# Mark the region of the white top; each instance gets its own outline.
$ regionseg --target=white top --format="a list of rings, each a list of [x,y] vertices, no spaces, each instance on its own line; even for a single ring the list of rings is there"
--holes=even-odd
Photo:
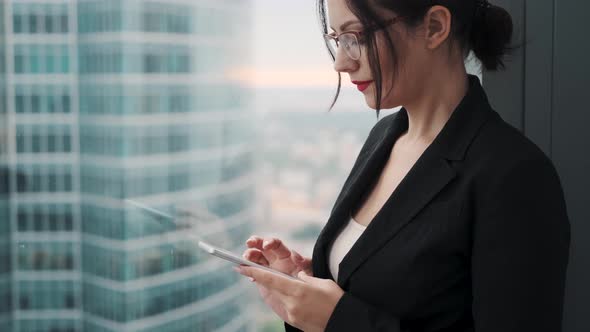
[[[339,264],[355,243],[367,227],[358,223],[351,217],[348,223],[341,231],[334,241],[329,253],[329,268],[332,275],[337,282]]]

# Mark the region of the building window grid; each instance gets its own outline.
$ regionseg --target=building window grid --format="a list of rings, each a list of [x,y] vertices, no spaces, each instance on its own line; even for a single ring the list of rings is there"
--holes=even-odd
[[[127,252],[100,247],[89,244],[83,244],[83,253],[84,261],[89,263],[84,265],[84,271],[107,278],[120,281],[137,279],[179,269],[202,262],[203,257],[197,249],[194,244],[187,240],[185,240],[172,244],[168,244],[132,252]],[[154,220],[152,227],[156,224],[157,233],[162,233],[162,228]]]
[[[20,310],[44,310],[75,309],[77,306],[75,294],[79,294],[79,283],[72,281],[44,281],[37,280],[33,281],[18,281],[19,303],[18,305]]]
[[[13,5],[13,31],[17,34],[59,34],[68,33],[68,25],[67,4],[31,3],[19,3],[15,2]]]
[[[84,309],[90,312],[104,318],[121,322],[127,322],[151,316],[182,307],[211,296],[227,288],[238,281],[237,276],[226,271],[217,271],[193,278],[165,285],[124,293],[107,289],[88,283],[84,283],[84,297],[92,300]],[[215,309],[210,312],[199,314],[203,320],[211,320],[211,314],[220,309]],[[224,308],[233,307],[226,302],[221,306]]]
[[[14,48],[15,52],[14,57],[14,72],[17,74],[65,74],[69,72],[69,57],[67,45],[61,44],[16,44]]]
[[[123,126],[102,126],[86,124],[82,124],[81,131],[81,153],[91,155],[124,156],[144,156],[177,152],[217,148],[243,144],[245,142],[251,141],[253,133],[248,130],[238,119],[230,121],[209,123],[191,124],[158,125],[137,127]]]
[[[73,219],[73,208],[71,204],[67,203],[61,204],[19,204],[17,211],[17,226],[19,232],[68,232],[74,230]]]
[[[17,153],[66,153],[71,152],[71,139],[72,141],[70,125],[27,125],[19,124],[17,127]]]
[[[41,193],[72,192],[72,166],[67,164],[19,164],[17,167],[17,171],[21,176],[17,177],[17,191],[21,193]]]
[[[175,85],[171,86],[159,85],[139,85],[131,86],[95,84],[82,84],[80,91],[81,95],[80,114],[103,115],[129,115],[198,112],[206,112],[229,111],[237,109],[247,101],[241,87],[231,84],[189,86],[185,85]]]
[[[126,4],[119,1],[101,0],[102,1],[83,2],[78,5],[78,11],[79,33],[85,33],[135,31],[176,34],[189,34],[193,32],[192,22],[194,17],[193,6],[189,6],[174,4],[161,4],[149,2]]]
[[[39,24],[41,24],[40,22]]]
[[[85,43],[79,45],[80,61],[80,73],[85,74],[126,73],[154,73],[185,74],[191,72],[192,55],[194,52],[190,46],[185,45],[142,43],[144,44],[133,43],[107,42],[105,43]]]
[[[19,319],[18,321],[19,331],[24,332],[75,332],[79,331],[76,326],[78,325],[78,320],[54,319]]]
[[[25,271],[69,271],[74,269],[74,244],[70,242],[20,242],[18,246],[18,270]]]

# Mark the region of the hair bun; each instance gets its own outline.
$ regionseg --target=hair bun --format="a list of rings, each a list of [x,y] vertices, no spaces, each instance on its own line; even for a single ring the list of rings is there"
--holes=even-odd
[[[472,49],[478,59],[482,62],[483,66],[486,70],[493,71],[504,68],[504,63],[503,58],[511,49],[510,44],[512,39],[513,29],[513,23],[510,15],[504,8],[493,5],[478,7],[473,23],[470,37]]]

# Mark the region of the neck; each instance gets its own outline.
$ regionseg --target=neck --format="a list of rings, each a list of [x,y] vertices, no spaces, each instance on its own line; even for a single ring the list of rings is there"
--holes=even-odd
[[[416,101],[403,106],[408,114],[408,130],[403,136],[405,142],[411,144],[430,144],[442,129],[450,117],[452,113],[459,104],[467,92],[469,82],[464,65],[462,62],[459,70],[449,70],[431,75],[425,82],[421,89],[422,92],[414,100]]]

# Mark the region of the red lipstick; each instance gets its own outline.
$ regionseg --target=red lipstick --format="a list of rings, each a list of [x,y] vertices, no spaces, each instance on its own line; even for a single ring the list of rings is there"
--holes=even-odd
[[[357,85],[357,89],[362,92],[363,91],[373,82],[372,80],[366,81],[353,81],[355,80],[351,81],[353,84]]]

